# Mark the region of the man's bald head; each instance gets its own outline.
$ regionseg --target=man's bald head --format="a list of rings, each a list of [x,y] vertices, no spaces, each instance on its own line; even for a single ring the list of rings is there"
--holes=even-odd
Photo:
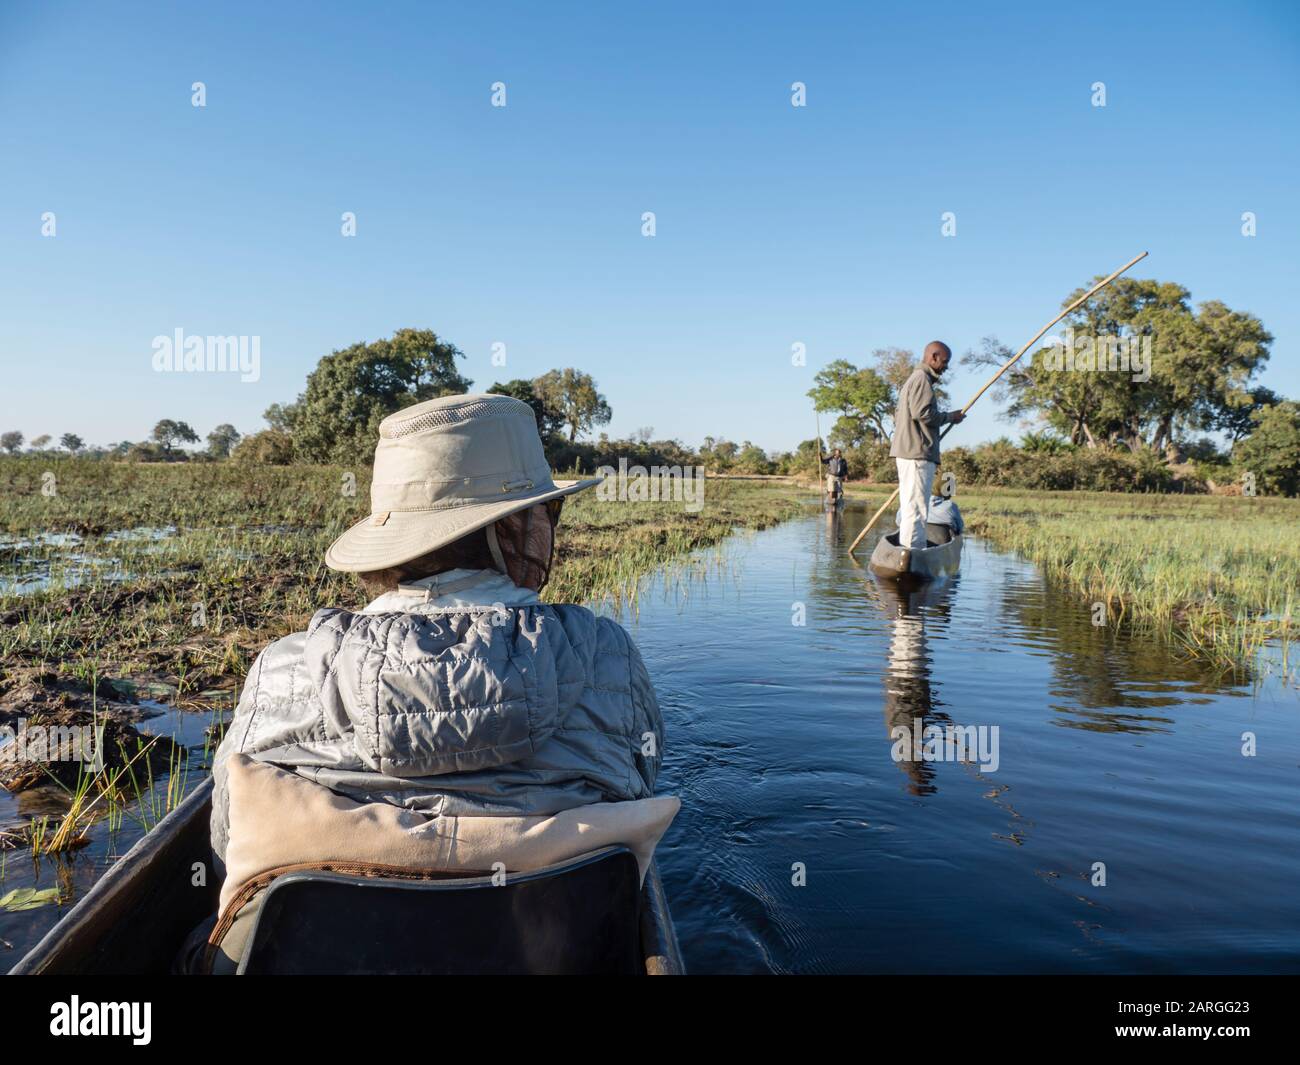
[[[942,374],[946,370],[951,358],[951,351],[947,344],[940,341],[932,341],[924,348],[923,362],[937,374]]]

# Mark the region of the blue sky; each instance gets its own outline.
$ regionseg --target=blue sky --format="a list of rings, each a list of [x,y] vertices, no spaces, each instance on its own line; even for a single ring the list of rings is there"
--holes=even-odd
[[[756,4],[496,4],[5,4],[0,7],[0,429],[79,434],[94,443],[143,438],[160,417],[186,419],[203,435],[222,421],[253,431],[269,403],[294,399],[321,354],[407,326],[431,327],[461,348],[476,388],[570,364],[593,373],[614,410],[613,435],[644,427],[697,444],[707,433],[783,450],[812,435],[811,375],[833,358],[864,362],[874,348],[946,339],[959,355],[990,332],[1017,348],[1050,318],[1070,289],[1148,249],[1134,276],[1162,278],[1259,315],[1276,339],[1264,384],[1299,397],[1300,6],[1291,3],[1042,5]],[[179,328],[187,333],[260,336],[261,380],[153,372],[151,339]],[[1017,434],[986,396],[953,441]],[[948,387],[963,402],[984,376],[959,368]],[[1240,235],[1241,212],[1257,213],[1258,237]],[[807,83],[807,107],[790,106],[793,81]],[[1090,106],[1092,82],[1106,82],[1107,107]],[[957,237],[940,236],[942,212],[956,212]],[[342,212],[357,214],[357,237],[340,236]],[[192,82],[207,84],[207,107],[191,107]],[[657,236],[641,236],[642,212],[656,212]],[[807,345],[808,366],[789,365],[794,342]],[[495,81],[507,85],[507,107],[489,105]],[[57,236],[41,237],[42,213],[55,212]],[[493,342],[506,344],[507,367],[490,365]]]

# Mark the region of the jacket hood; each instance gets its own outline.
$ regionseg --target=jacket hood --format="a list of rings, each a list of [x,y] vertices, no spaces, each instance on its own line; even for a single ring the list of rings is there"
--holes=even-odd
[[[327,608],[316,613],[306,634],[302,665],[323,708],[327,738],[351,736],[358,757],[372,771],[398,777],[423,777],[491,768],[530,757],[553,735],[558,723],[580,698],[587,681],[587,666],[555,608],[540,605],[498,606],[477,609],[363,613]]]

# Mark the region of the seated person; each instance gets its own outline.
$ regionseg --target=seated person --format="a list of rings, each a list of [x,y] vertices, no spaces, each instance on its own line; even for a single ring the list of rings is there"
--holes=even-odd
[[[964,532],[964,522],[954,498],[933,494],[929,497],[925,519],[926,524],[945,526],[949,527],[955,535]],[[900,508],[895,518],[900,530],[905,508]]]
[[[292,783],[294,774],[358,803],[383,803],[424,818],[516,818],[652,797],[662,756],[663,724],[653,687],[637,648],[623,627],[580,606],[542,604],[537,594],[547,581],[554,553],[554,534],[564,497],[596,485],[598,480],[553,483],[530,406],[500,395],[455,395],[417,404],[387,417],[379,427],[369,515],[340,536],[325,553],[327,566],[357,574],[373,600],[361,611],[319,609],[306,631],[279,639],[262,652],[249,673],[237,711],[215,756],[211,840],[223,874],[231,833],[231,774],[265,762]]]
[[[951,528],[954,534],[961,534],[964,530],[964,522],[954,498],[941,496],[936,494],[931,496],[928,507],[927,523],[947,526]]]

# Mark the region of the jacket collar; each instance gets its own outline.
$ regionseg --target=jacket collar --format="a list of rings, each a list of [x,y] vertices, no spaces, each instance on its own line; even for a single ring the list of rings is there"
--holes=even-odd
[[[506,606],[530,605],[540,602],[536,592],[516,585],[505,575],[493,569],[455,569],[409,582],[403,582],[396,591],[383,593],[364,608],[361,613],[409,612],[422,607],[459,608],[493,606],[499,603]]]

